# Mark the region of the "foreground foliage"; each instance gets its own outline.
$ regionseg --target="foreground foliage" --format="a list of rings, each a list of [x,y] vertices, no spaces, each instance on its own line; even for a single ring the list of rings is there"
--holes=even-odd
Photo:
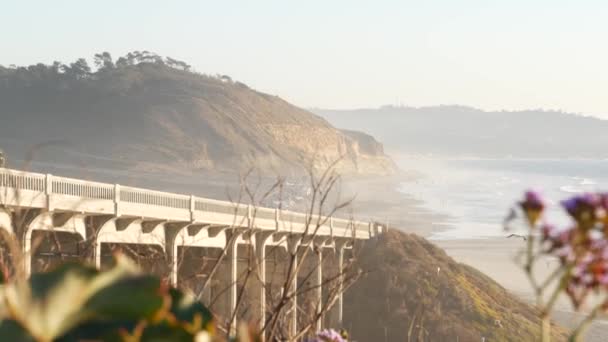
[[[64,264],[51,272],[32,275],[29,280],[4,282],[0,287],[0,336],[2,341],[78,341],[83,340],[100,341],[206,341],[214,334],[212,313],[192,297],[170,287],[158,278],[150,275],[142,274],[130,261],[123,257],[118,257],[115,267],[107,271],[99,271],[92,267],[76,263]]]
[[[525,222],[528,227],[527,244],[523,266],[538,297],[537,302],[542,312],[543,324],[543,341],[550,341],[550,325],[547,323],[559,297],[563,294],[569,298],[575,311],[587,312],[585,317],[571,333],[570,341],[579,341],[590,323],[600,314],[608,310],[608,193],[591,193],[575,196],[561,202],[561,207],[570,218],[570,223],[561,227],[548,221],[546,215],[547,205],[538,192],[528,191],[519,205],[524,214]],[[545,279],[539,279],[535,266],[541,259],[558,261],[557,265]]]

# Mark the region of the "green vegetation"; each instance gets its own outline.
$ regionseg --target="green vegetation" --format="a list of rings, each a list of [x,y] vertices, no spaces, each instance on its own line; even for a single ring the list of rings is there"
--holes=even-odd
[[[124,341],[192,341],[196,338],[210,337],[214,331],[213,318],[209,310],[190,296],[170,287],[156,277],[140,273],[127,259],[119,257],[116,264],[112,269],[102,272],[91,267],[80,264],[65,264],[48,273],[34,274],[28,281],[11,281],[0,286],[0,336],[3,341],[81,341],[85,340]]]
[[[396,231],[389,232],[363,245],[358,258],[360,265],[367,274],[351,287],[345,296],[345,326],[358,341],[386,341],[402,341],[406,340],[419,341],[423,338],[427,341],[480,341],[483,336],[488,341],[534,341],[540,338],[540,312],[519,300],[498,284],[477,270],[454,261],[442,250],[421,237]],[[560,328],[554,327],[555,341],[565,340],[565,334]]]

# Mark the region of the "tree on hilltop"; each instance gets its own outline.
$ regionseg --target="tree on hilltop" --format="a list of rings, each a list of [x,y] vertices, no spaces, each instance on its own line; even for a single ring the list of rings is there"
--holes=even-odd
[[[92,71],[85,58],[80,58],[69,66],[65,65],[62,66],[62,71],[67,75],[72,77],[76,79],[86,79],[91,75]]]
[[[99,71],[110,70],[114,68],[115,66],[111,56],[109,52],[105,52],[99,53],[94,55],[94,63],[98,70]]]

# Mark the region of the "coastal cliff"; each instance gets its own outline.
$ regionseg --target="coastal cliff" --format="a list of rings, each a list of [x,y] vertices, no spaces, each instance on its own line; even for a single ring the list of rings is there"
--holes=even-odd
[[[310,165],[323,169],[339,158],[338,170],[344,173],[361,174],[392,174],[397,168],[381,150],[365,148],[369,139],[360,140],[361,135],[345,134],[332,126],[325,120],[278,97],[259,92],[226,76],[209,76],[169,66],[161,58],[153,62],[118,65],[92,72],[81,65],[64,66],[39,64],[27,67],[0,68],[0,118],[0,145],[12,156],[25,157],[28,147],[37,146],[37,159],[55,163],[72,162],[116,169],[139,170],[202,170],[225,171],[245,170],[252,167],[267,171],[297,174]]]

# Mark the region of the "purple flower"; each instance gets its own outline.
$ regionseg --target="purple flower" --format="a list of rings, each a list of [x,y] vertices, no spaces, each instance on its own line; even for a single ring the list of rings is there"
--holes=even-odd
[[[596,207],[601,204],[601,199],[599,196],[592,194],[588,193],[583,195],[575,196],[561,202],[561,203],[564,208],[574,219],[579,220],[587,221],[591,220],[595,218]]]
[[[326,329],[319,332],[316,337],[312,342],[347,342],[340,334],[340,333],[332,329]]]
[[[534,226],[537,221],[540,217],[545,207],[545,204],[543,199],[539,192],[530,190],[525,193],[524,200],[520,202],[520,205],[526,215],[531,226]]]
[[[538,208],[540,209],[544,208],[545,204],[544,200],[541,195],[539,191],[529,190],[525,192],[525,196],[524,203],[532,207]]]

